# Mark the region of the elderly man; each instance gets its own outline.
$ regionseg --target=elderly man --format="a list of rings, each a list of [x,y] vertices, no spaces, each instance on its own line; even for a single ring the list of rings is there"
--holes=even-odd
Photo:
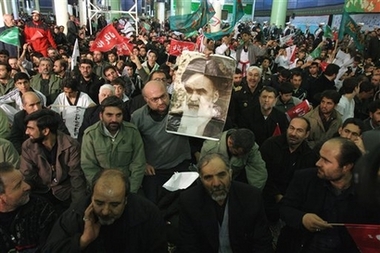
[[[97,171],[106,168],[115,168],[124,172],[129,178],[131,185],[131,192],[137,192],[141,185],[146,167],[146,163],[142,138],[136,126],[128,122],[123,121],[123,114],[124,108],[122,100],[115,96],[111,96],[102,101],[99,115],[100,121],[89,127],[85,130],[82,142],[81,164],[87,178],[90,183]]]
[[[143,189],[146,197],[155,203],[157,203],[161,187],[175,172],[187,171],[190,164],[191,152],[188,137],[171,134],[165,131],[169,105],[169,95],[166,90],[165,84],[161,81],[153,81],[148,82],[145,86],[142,92],[147,104],[133,113],[131,122],[135,124],[140,131],[144,144],[146,158],[147,162],[145,171],[145,175],[143,183]]]
[[[25,177],[26,182],[30,184],[33,192],[47,198],[56,208],[57,212],[62,212],[68,208],[71,202],[75,202],[85,195],[86,189],[86,182],[83,171],[80,166],[80,146],[78,142],[70,136],[58,131],[58,126],[61,119],[57,113],[48,109],[42,109],[30,114],[25,118],[26,126],[26,134],[30,137],[22,144],[21,161],[20,170]]]
[[[14,18],[12,14],[4,14],[3,17],[4,25],[5,26],[0,28],[0,33],[1,33],[8,29],[15,27],[16,24]],[[18,55],[18,51],[17,46],[12,45],[4,42],[0,41],[0,50],[6,49],[9,53],[9,56],[13,57],[17,57]],[[19,36],[17,36],[18,38],[19,40]],[[22,45],[21,42],[20,44]]]
[[[172,105],[169,115],[168,130],[194,136],[212,137],[217,138],[221,133],[223,129],[225,121],[225,113],[228,107],[225,103],[231,91],[233,72],[235,70],[227,66],[221,67],[223,63],[227,64],[227,62],[222,62],[215,58],[208,60],[204,58],[196,58],[190,61],[184,72],[181,76],[181,81],[184,88],[176,91],[178,103],[184,102],[178,108]],[[183,95],[182,101],[179,97]]]
[[[201,252],[206,253],[229,252],[273,252],[271,244],[272,240],[266,219],[260,191],[254,187],[231,180],[232,174],[227,158],[219,154],[209,154],[200,159],[198,166],[201,184],[195,186],[182,193],[180,197],[180,219],[179,223],[180,235],[180,241],[179,248],[180,252],[187,253]]]
[[[166,240],[164,222],[157,207],[152,203],[135,194],[129,192],[129,187],[128,178],[123,172],[113,169],[103,169],[96,174],[93,180],[91,197],[86,198],[62,215],[54,226],[50,235],[42,252],[130,252],[153,253],[162,253],[167,252],[167,244]]]
[[[361,205],[361,201],[357,198],[357,194],[353,182],[353,168],[355,164],[362,155],[358,147],[350,140],[343,138],[334,138],[325,142],[319,152],[320,158],[316,164],[316,168],[302,170],[295,173],[293,180],[289,186],[285,195],[281,201],[280,213],[281,219],[285,220],[286,226],[282,229],[277,247],[278,252],[300,252],[301,250],[305,252],[359,252],[354,242],[344,226],[335,226],[330,223],[356,223],[360,224],[376,222],[375,217],[379,214],[374,214]]]
[[[0,163],[0,248],[1,252],[33,252],[40,251],[45,242],[51,228],[56,220],[57,216],[52,206],[44,200],[30,195],[30,187],[23,179],[22,173],[16,168],[14,164],[6,163]]]

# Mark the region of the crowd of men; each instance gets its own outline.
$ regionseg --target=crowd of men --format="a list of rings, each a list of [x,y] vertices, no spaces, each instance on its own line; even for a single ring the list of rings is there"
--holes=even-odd
[[[286,56],[289,45],[282,46],[266,25],[246,25],[236,34],[227,35],[217,42],[200,35],[189,38],[169,30],[169,25],[151,24],[152,30],[141,29],[139,34],[127,33],[134,48],[129,56],[119,55],[113,49],[109,52],[87,51],[97,36],[89,36],[84,26],[80,28],[72,15],[67,24],[67,36],[59,26],[49,26],[38,11],[33,11],[30,20],[20,26],[21,51],[9,44],[0,44],[0,252],[29,252],[35,250],[42,252],[169,252],[270,252],[360,252],[353,239],[344,227],[333,225],[345,223],[380,224],[379,214],[359,200],[354,181],[354,167],[359,160],[375,153],[380,143],[380,52],[380,28],[368,34],[368,46],[364,52],[342,42],[323,40],[323,23],[314,33],[303,34],[297,41],[295,61]],[[237,68],[229,78],[234,81],[226,121],[218,125],[219,140],[206,140],[166,132],[177,65],[174,57],[170,55],[170,39],[197,41],[198,51],[208,54],[220,54],[235,59]],[[202,74],[194,73],[183,79],[187,106],[201,111],[204,104],[213,105],[221,97],[222,85],[211,80],[203,83],[194,80]],[[175,173],[195,170],[199,173],[199,179],[186,191],[170,193],[161,186]],[[289,111],[307,99],[307,115],[290,116]],[[74,67],[70,58],[76,38],[80,45],[80,58]],[[4,14],[5,30],[17,25],[12,15]],[[314,58],[309,55],[316,48],[321,48],[320,56]],[[290,27],[273,33],[293,34]],[[123,34],[119,21],[114,26]]]

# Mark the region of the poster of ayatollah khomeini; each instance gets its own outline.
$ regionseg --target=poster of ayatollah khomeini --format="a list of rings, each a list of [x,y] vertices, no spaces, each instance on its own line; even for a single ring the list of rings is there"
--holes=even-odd
[[[186,51],[177,60],[178,68],[174,82],[174,91],[171,100],[166,130],[167,132],[171,133],[214,140],[218,140],[223,130],[226,120],[229,105],[232,91],[233,79],[236,66],[236,61],[229,57],[218,55],[211,55],[207,56],[204,54]]]

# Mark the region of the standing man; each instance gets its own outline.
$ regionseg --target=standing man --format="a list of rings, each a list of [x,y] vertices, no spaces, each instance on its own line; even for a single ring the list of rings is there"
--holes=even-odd
[[[47,49],[51,46],[56,49],[56,44],[53,37],[50,29],[48,25],[40,19],[40,13],[36,10],[32,10],[32,20],[25,24],[24,33],[26,42],[29,43],[28,48],[29,52],[34,51],[41,53],[45,57],[47,57]]]
[[[183,192],[180,197],[180,219],[179,224],[180,236],[179,252],[188,253],[200,252],[204,253],[231,252],[273,252],[272,245],[272,240],[265,214],[260,192],[257,188],[231,180],[232,174],[227,158],[219,154],[209,154],[200,159],[198,166],[201,183]]]
[[[187,137],[178,135],[170,134],[165,131],[168,114],[169,102],[169,95],[166,90],[165,84],[161,81],[153,81],[148,81],[143,90],[143,95],[147,104],[135,111],[132,115],[131,122],[135,124],[139,130],[143,140],[145,149],[146,163],[145,175],[143,183],[143,189],[146,197],[155,203],[157,203],[161,190],[163,184],[176,172],[180,172],[187,171],[190,164],[191,153],[189,141]]]
[[[74,15],[70,15],[70,17],[68,21],[67,22],[67,40],[70,45],[74,45],[76,38],[77,40],[78,34],[78,28],[75,22],[75,17]]]
[[[70,136],[58,131],[58,127],[60,120],[58,115],[52,111],[47,109],[43,109],[30,114],[25,118],[26,126],[26,134],[30,137],[22,144],[21,161],[20,171],[25,175],[25,179],[31,187],[32,192],[42,196],[47,199],[55,206],[56,210],[60,213],[67,209],[71,203],[74,203],[84,196],[86,191],[86,181],[80,165],[80,146],[78,142]]]
[[[60,217],[58,221],[53,228],[44,248],[43,252],[83,252],[87,253],[102,252],[116,252],[165,253],[168,246],[166,240],[165,227],[164,222],[157,207],[153,204],[145,199],[129,191],[129,185],[128,178],[123,172],[113,169],[103,169],[97,172],[92,182],[92,192],[91,196],[83,199]]]
[[[124,106],[122,101],[114,95],[103,100],[101,104],[101,110],[99,115],[100,121],[89,127],[85,130],[82,142],[82,148],[81,161],[82,167],[88,181],[90,182],[96,173],[104,168],[115,168],[124,172],[129,178],[131,185],[131,192],[137,193],[141,185],[146,167],[146,163],[143,144],[140,134],[136,126],[128,122],[123,122],[123,114]]]
[[[30,187],[23,179],[22,173],[12,164],[4,162],[0,164],[0,238],[1,252],[33,252],[41,250],[57,217],[57,216],[52,206],[44,200],[30,195]]]
[[[248,67],[254,65],[256,62],[258,57],[263,56],[266,54],[267,50],[267,46],[273,45],[272,44],[272,40],[268,41],[266,46],[260,47],[252,43],[251,32],[249,29],[245,29],[245,30],[241,32],[241,33],[243,44],[239,46],[238,47],[236,51],[236,59],[238,63],[238,69],[239,67],[242,71],[244,77],[246,76]]]
[[[93,67],[93,71],[96,75],[100,77],[105,78],[104,74],[104,70],[107,66],[111,66],[110,65],[107,61],[104,60],[104,55],[102,52],[98,51],[93,51],[93,60],[94,64]]]
[[[320,158],[316,164],[316,168],[301,170],[295,173],[294,178],[281,202],[280,214],[286,225],[281,232],[277,248],[278,252],[300,252],[301,250],[305,252],[359,252],[357,247],[344,226],[335,226],[329,223],[355,223],[359,224],[370,223],[376,223],[373,213],[362,205],[359,199],[353,183],[353,168],[355,164],[362,155],[358,147],[350,140],[343,138],[334,138],[325,142],[319,152]]]
[[[332,137],[338,130],[342,123],[341,115],[334,109],[339,102],[341,95],[337,91],[333,90],[327,90],[322,93],[322,98],[320,104],[304,116],[310,121],[311,126],[311,130],[308,139],[309,145],[313,148],[319,144],[324,142]]]
[[[12,14],[4,14],[3,17],[4,25],[5,26],[0,28],[0,33],[8,29],[15,27],[16,24],[14,18]],[[0,50],[6,50],[9,52],[9,56],[14,57],[18,57],[18,55],[17,46],[16,46],[0,41]],[[21,42],[20,45],[22,45]]]

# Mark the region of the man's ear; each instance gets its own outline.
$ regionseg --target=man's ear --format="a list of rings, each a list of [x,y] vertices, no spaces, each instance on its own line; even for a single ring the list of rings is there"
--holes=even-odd
[[[341,135],[342,131],[342,127],[341,126],[338,130],[339,135]]]
[[[352,171],[352,170],[354,166],[354,164],[352,163],[350,163],[343,166],[343,171],[347,173],[348,172]]]
[[[216,90],[215,89],[213,99],[213,103],[215,103],[219,98],[219,92],[220,91]]]
[[[44,136],[48,136],[50,133],[51,132],[49,128],[45,128],[42,130],[42,133]]]

